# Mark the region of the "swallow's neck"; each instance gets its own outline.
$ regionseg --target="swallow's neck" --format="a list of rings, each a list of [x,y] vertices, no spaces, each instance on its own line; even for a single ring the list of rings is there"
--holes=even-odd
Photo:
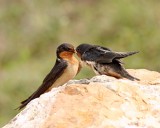
[[[79,61],[77,60],[73,54],[74,53],[68,52],[62,52],[62,54],[61,52],[59,56],[63,59],[70,63],[70,64],[79,65]]]
[[[71,58],[73,55],[73,53],[71,52],[63,52],[59,54],[60,57],[64,59],[67,58]]]
[[[72,52],[63,52],[59,54],[60,57],[65,60],[72,60],[73,56],[74,57]]]

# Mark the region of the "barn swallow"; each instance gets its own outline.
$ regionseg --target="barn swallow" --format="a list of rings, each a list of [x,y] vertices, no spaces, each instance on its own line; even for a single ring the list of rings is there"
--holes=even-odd
[[[21,102],[21,106],[19,106],[19,109],[21,109],[27,105],[30,101],[38,97],[42,94],[51,90],[52,88],[60,86],[64,84],[70,80],[71,79],[75,77],[78,72],[79,68],[79,62],[74,56],[75,50],[73,46],[73,45],[67,43],[63,43],[65,44],[62,44],[58,47],[56,52],[57,58],[54,66],[49,73],[45,78],[42,83],[40,87],[28,98],[25,100]]]
[[[109,48],[103,47],[96,45],[84,44],[80,44],[76,49],[77,54],[78,56],[81,60],[83,62],[92,68],[94,72],[98,75],[105,75],[112,76],[118,78],[126,78],[130,80],[139,80],[139,79],[132,76],[126,71],[123,65],[123,64],[120,59],[137,53],[139,52],[115,52],[110,50]]]

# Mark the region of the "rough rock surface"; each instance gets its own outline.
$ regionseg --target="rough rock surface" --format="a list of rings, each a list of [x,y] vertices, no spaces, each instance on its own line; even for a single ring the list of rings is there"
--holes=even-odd
[[[53,90],[42,95],[38,98],[30,102],[24,110],[23,110],[5,126],[2,128],[129,128],[160,128],[160,73],[143,69],[134,70],[130,68],[129,72],[133,75],[140,79],[140,81],[132,81],[125,79],[116,79],[112,77],[104,76],[96,76],[90,79],[74,80],[68,82],[67,84],[57,88],[51,89]]]

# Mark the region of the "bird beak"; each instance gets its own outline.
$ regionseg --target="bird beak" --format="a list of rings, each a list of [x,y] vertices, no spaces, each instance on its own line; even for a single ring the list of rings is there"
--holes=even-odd
[[[76,53],[79,58],[81,58],[81,54],[77,52]]]
[[[75,53],[75,49],[70,49],[69,52]]]

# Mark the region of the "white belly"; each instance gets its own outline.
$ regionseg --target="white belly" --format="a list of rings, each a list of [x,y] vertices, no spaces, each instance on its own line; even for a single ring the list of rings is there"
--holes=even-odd
[[[90,66],[96,75],[99,75],[99,72],[95,70],[94,65],[95,67],[96,63],[92,61],[86,61],[86,65]]]

